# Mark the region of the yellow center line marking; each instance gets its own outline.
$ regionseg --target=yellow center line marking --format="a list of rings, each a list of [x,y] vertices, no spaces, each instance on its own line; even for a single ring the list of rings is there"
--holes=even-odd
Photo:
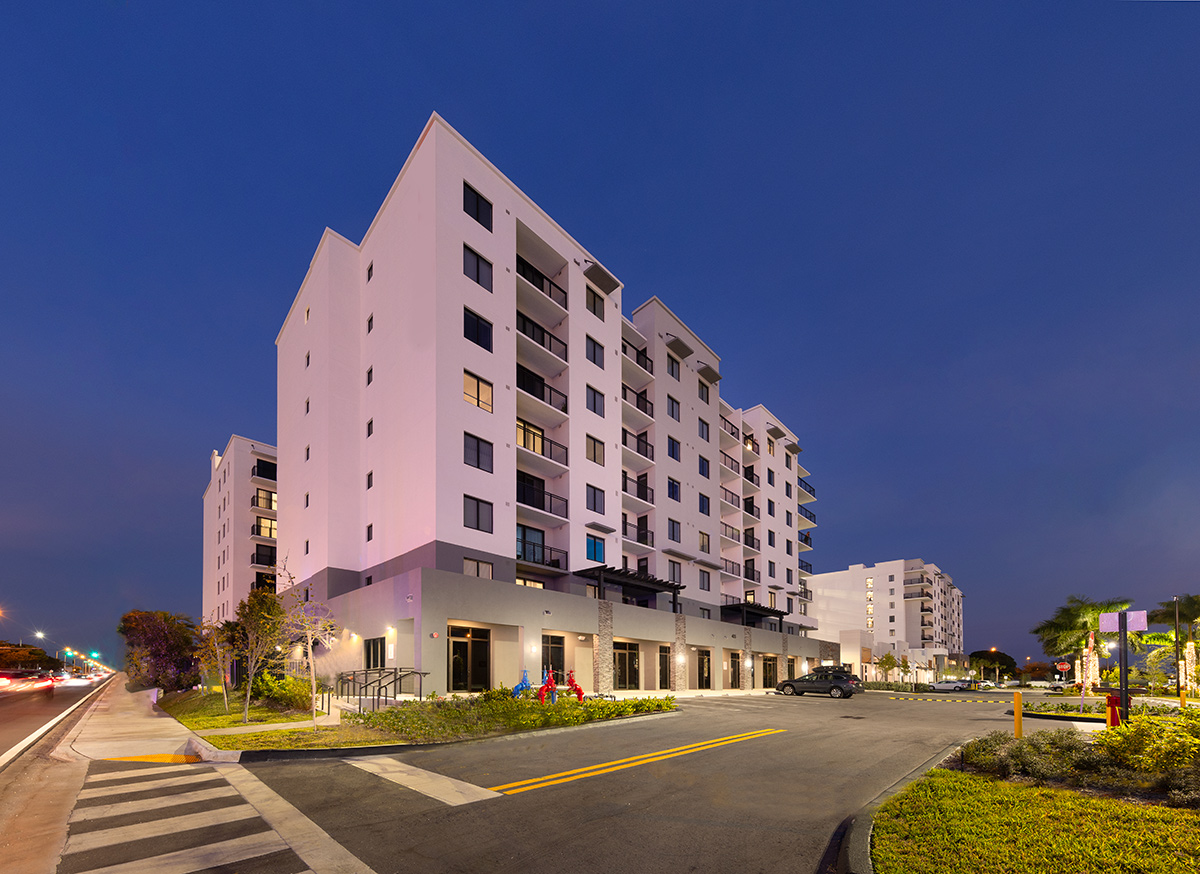
[[[784,733],[785,729],[766,729],[748,733],[720,738],[623,759],[521,781],[490,787],[491,791],[513,794],[616,771],[734,743]]]

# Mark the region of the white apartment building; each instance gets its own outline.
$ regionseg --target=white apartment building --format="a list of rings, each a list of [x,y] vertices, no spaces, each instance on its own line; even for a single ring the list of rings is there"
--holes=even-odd
[[[623,316],[621,282],[436,114],[432,116],[360,244],[326,229],[277,339],[281,563],[315,598],[328,602],[346,633],[323,660],[325,671],[397,667],[425,672],[424,690],[478,691],[554,670],[560,681],[569,670],[587,690],[762,687],[838,652],[807,636],[810,565],[800,557],[811,548],[812,500],[796,434],[763,406],[736,408],[720,397],[720,358],[656,297]]]
[[[275,588],[277,506],[276,447],[233,434],[223,453],[211,452],[211,479],[203,495],[203,529],[202,616],[205,620],[222,621],[233,619],[238,605],[256,587]]]
[[[919,559],[852,565],[845,570],[814,575],[808,581],[813,593],[812,614],[816,616],[825,635],[837,635],[846,662],[863,671],[864,677],[879,679],[869,665],[885,652],[891,651],[897,660],[906,655],[914,668],[922,668],[916,679],[931,679],[933,674],[945,669],[947,659],[964,652],[962,594],[951,578],[936,565]]]

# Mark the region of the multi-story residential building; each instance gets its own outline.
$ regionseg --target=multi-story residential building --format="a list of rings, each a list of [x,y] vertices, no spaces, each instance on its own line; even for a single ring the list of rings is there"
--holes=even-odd
[[[870,674],[866,667],[874,658],[889,650],[898,658],[905,654],[915,666],[923,664],[931,674],[946,669],[947,659],[963,653],[962,593],[951,578],[937,566],[919,559],[902,560],[852,565],[845,570],[814,575],[808,580],[813,592],[812,612],[817,618],[825,635],[838,635],[846,661]]]
[[[232,435],[223,453],[212,452],[210,482],[203,495],[204,532],[202,616],[205,620],[222,621],[233,618],[239,603],[255,588],[264,587],[274,591],[277,553],[277,513],[276,448],[268,444]]]
[[[326,230],[277,340],[281,550],[289,576],[329,603],[347,633],[324,658],[326,671],[383,666],[426,672],[425,689],[475,691],[553,670],[593,690],[761,687],[834,653],[808,636],[809,566],[800,556],[811,548],[812,499],[796,435],[764,407],[734,408],[720,396],[720,358],[656,297],[624,317],[621,282],[436,114],[426,127],[360,244]]]

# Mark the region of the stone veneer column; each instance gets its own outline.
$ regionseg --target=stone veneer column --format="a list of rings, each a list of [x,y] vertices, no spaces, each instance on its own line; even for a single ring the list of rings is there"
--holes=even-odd
[[[597,603],[598,613],[598,632],[593,638],[593,687],[596,693],[611,694],[613,690],[613,603],[600,599]]]
[[[746,690],[753,689],[753,680],[751,676],[754,667],[748,668],[745,666],[745,662],[748,658],[753,666],[754,659],[752,644],[752,630],[750,626],[745,626],[743,630],[743,641],[742,664],[740,670],[740,688]]]
[[[686,636],[686,616],[682,614],[675,614],[675,633],[671,656],[671,691],[682,691],[688,688],[687,678],[689,666],[687,657]]]

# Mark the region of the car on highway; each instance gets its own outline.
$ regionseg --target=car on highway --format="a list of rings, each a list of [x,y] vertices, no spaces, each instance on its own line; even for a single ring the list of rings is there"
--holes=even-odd
[[[859,677],[846,673],[823,672],[810,674],[797,678],[783,680],[777,684],[776,691],[785,695],[802,695],[806,693],[826,694],[833,698],[848,698],[857,693],[865,690]]]
[[[2,670],[0,674],[0,693],[12,693],[36,691],[40,691],[53,696],[54,682],[50,674],[44,671],[34,670]]]
[[[962,691],[968,689],[969,685],[968,681],[962,680],[943,680],[931,684],[930,688],[934,691]]]

